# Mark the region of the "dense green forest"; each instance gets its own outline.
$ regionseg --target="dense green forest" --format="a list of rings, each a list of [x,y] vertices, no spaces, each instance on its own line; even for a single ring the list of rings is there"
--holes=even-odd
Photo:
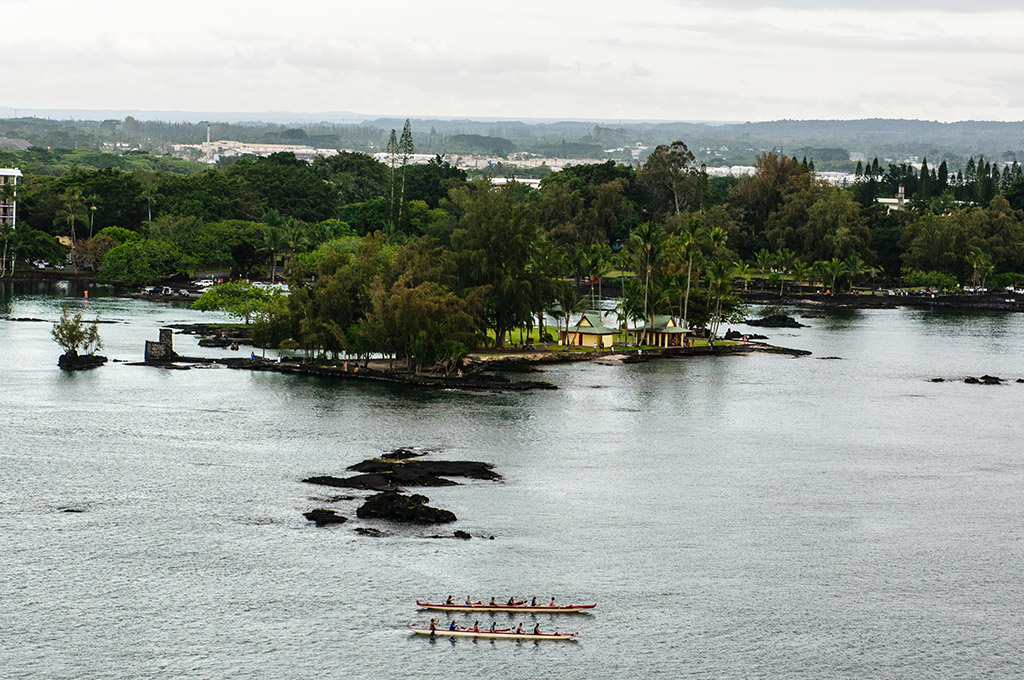
[[[743,178],[709,178],[683,142],[658,146],[639,168],[612,162],[576,166],[544,176],[539,191],[515,182],[496,188],[486,179],[471,180],[438,157],[423,166],[406,163],[412,142],[385,165],[362,153],[345,153],[308,163],[287,152],[185,174],[146,166],[121,169],[113,160],[100,169],[67,168],[57,174],[27,173],[19,187],[19,227],[3,234],[3,249],[23,264],[38,257],[62,262],[65,250],[54,241],[58,235],[73,243],[69,256],[76,266],[97,271],[98,278],[141,286],[171,275],[228,269],[237,277],[287,280],[291,295],[270,299],[254,318],[263,345],[303,347],[310,355],[383,353],[405,358],[412,367],[449,362],[490,335],[500,346],[514,329],[543,327],[545,316],[566,320],[586,307],[586,296],[595,285],[613,285],[621,295],[620,319],[639,320],[666,313],[711,332],[740,312],[736,291],[753,285],[780,290],[842,290],[870,284],[956,286],[1017,283],[1024,268],[1024,180],[1020,166],[970,159],[964,171],[949,172],[947,166],[860,164],[857,183],[845,190],[817,180],[811,162],[765,152],[757,158],[757,173]],[[874,198],[895,195],[901,185],[908,200],[904,210],[891,211]],[[66,158],[62,152],[30,151],[40,161]]]

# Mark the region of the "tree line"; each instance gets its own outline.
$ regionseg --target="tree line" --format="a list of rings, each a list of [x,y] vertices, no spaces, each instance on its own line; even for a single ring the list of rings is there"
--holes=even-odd
[[[784,291],[801,283],[832,291],[866,283],[940,286],[1015,281],[1024,267],[1021,169],[981,160],[953,176],[944,169],[864,166],[854,187],[837,187],[818,181],[811,162],[763,152],[754,174],[741,178],[710,178],[683,141],[659,146],[639,165],[602,164],[574,166],[545,176],[538,191],[514,182],[497,188],[485,179],[472,181],[438,157],[426,164],[412,164],[413,142],[409,127],[393,134],[386,163],[360,153],[343,153],[308,163],[284,153],[184,175],[164,170],[77,169],[55,177],[28,173],[19,187],[19,229],[3,235],[5,247],[24,262],[36,257],[59,261],[58,235],[70,243],[73,262],[105,279],[135,285],[202,270],[230,269],[235,277],[287,280],[293,292],[257,319],[267,344],[293,343],[313,354],[366,356],[380,351],[418,365],[449,361],[462,348],[490,341],[502,346],[516,329],[543,330],[547,319],[567,320],[589,305],[588,297],[612,292],[620,301],[619,319],[651,324],[658,315],[671,314],[689,326],[710,331],[741,313],[736,290],[753,286]],[[903,185],[907,209],[895,211],[873,200]]]

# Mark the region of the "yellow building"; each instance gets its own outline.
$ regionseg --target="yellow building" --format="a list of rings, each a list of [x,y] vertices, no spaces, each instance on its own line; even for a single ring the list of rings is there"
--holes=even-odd
[[[599,349],[613,347],[617,330],[602,325],[597,315],[584,314],[578,323],[568,327],[568,330],[559,330],[561,344],[568,346],[591,347]]]
[[[686,337],[693,335],[693,331],[679,327],[673,317],[665,315],[655,315],[649,328],[647,320],[631,330],[638,344],[645,345],[652,345],[658,347],[678,347],[683,346]]]

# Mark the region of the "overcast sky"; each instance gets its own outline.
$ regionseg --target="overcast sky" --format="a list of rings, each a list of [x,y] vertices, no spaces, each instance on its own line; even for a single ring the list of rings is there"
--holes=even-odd
[[[225,111],[353,112],[407,116],[614,119],[723,120],[892,117],[944,120],[1024,120],[1024,2],[1020,0],[779,0],[771,3],[754,0],[560,0],[395,2],[366,0],[356,2],[184,0],[162,3],[97,0],[0,0],[5,60],[0,107],[18,108]]]

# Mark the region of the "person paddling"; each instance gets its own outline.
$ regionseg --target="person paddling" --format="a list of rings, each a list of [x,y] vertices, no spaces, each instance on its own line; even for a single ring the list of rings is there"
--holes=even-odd
[[[549,607],[554,607],[555,605],[555,598],[553,597],[552,596],[549,603]]]
[[[537,605],[537,601],[535,596],[534,596],[531,601],[531,607],[536,607]]]
[[[510,597],[508,601],[507,606],[511,607],[515,606],[515,601],[514,596]]]
[[[494,633],[496,629],[496,622],[494,621],[493,620],[490,626],[489,632]]]
[[[537,625],[536,623],[533,632],[534,635],[541,635],[541,632],[539,628],[539,622]]]
[[[515,632],[517,634],[523,634],[522,624],[521,623],[516,627]]]
[[[497,604],[494,597],[493,596],[490,598],[489,605],[490,606],[494,607],[497,606],[499,605]]]
[[[478,621],[475,621],[473,627],[473,632],[477,633],[479,632]]]
[[[446,600],[445,604],[448,605],[452,605],[453,603],[453,597],[450,595],[449,595]]]
[[[450,631],[454,631],[457,630],[457,620],[453,619],[450,624],[449,629]]]

